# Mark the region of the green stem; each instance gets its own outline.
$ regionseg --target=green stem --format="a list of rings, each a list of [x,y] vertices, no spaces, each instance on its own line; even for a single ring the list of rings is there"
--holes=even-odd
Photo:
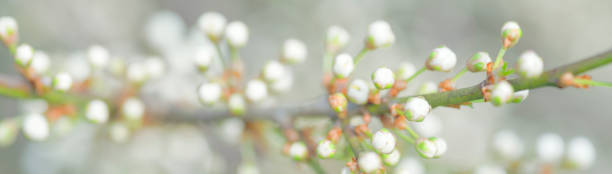
[[[408,136],[401,132],[395,129],[393,129],[393,132],[402,139],[412,144],[416,143],[415,142],[415,141],[412,137]]]
[[[322,67],[324,72],[330,72],[332,71],[333,61],[333,53],[332,53],[328,51],[328,52],[325,53],[323,61],[323,67]]]
[[[492,69],[495,70],[499,65],[503,59],[503,57],[506,51],[506,49],[502,47],[499,51],[496,59]]]
[[[466,68],[464,68],[452,78],[451,81],[455,82],[456,81],[463,75],[467,72],[468,69]]]
[[[612,82],[606,82],[596,81],[584,79],[574,79],[574,82],[579,84],[586,85],[595,86],[612,87]]]
[[[217,57],[221,63],[223,68],[225,68],[227,65],[226,61],[225,63],[225,59],[224,57],[219,43],[214,43],[213,41],[213,45],[214,45],[218,55]]]
[[[419,137],[419,136],[416,132],[412,130],[413,129],[409,127],[411,126],[406,126],[406,129],[409,134],[415,139],[418,139]]]
[[[15,55],[16,53],[16,44],[11,44],[7,45],[8,48],[11,54],[11,55]]]
[[[230,51],[230,56],[232,61],[235,61],[239,58],[238,49],[234,47],[230,46],[229,45]]]
[[[307,164],[313,169],[315,173],[319,174],[323,174],[327,173],[325,171],[315,159],[311,159],[307,161]]]
[[[407,79],[406,78],[405,82],[408,83],[419,75],[423,73],[423,72],[427,70],[427,68],[425,67],[423,67],[421,68],[411,76]]]
[[[22,99],[29,98],[30,96],[28,91],[25,91],[21,89],[17,88],[5,87],[7,86],[0,85],[0,96],[10,97],[13,98]]]
[[[358,63],[364,56],[367,52],[368,51],[367,47],[364,47],[358,54],[355,58],[354,61],[355,66],[357,63],[358,65]]]

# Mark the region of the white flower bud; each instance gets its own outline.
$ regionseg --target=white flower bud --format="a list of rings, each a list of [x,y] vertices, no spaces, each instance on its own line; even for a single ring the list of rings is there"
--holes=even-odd
[[[306,159],[308,156],[308,150],[306,146],[303,142],[295,142],[293,143],[292,143],[289,149],[289,155],[295,160],[300,161]]]
[[[494,165],[483,165],[485,166],[481,166],[476,169],[475,168],[474,174],[506,174],[506,172],[504,168],[500,166]]]
[[[216,50],[215,49],[209,46],[205,46],[207,47],[200,47],[195,50],[194,57],[194,62],[200,71],[203,72],[207,71],[208,69],[211,65],[212,61],[218,57]]]
[[[91,121],[99,124],[106,123],[108,119],[109,115],[109,110],[108,106],[104,101],[100,100],[92,100],[94,101],[90,101],[87,107],[85,115]]]
[[[513,93],[512,99],[511,99],[513,103],[519,103],[523,101],[528,97],[529,91],[530,90],[526,89],[524,90],[518,91]]]
[[[54,78],[53,77],[52,85],[54,89],[60,91],[64,92],[69,90],[72,86],[73,81],[71,76],[67,73],[65,72],[61,72],[57,74],[56,74]]]
[[[245,46],[248,41],[249,36],[249,32],[247,26],[243,22],[239,21],[235,21],[228,24],[226,30],[225,36],[227,40],[229,45],[235,48],[239,48]]]
[[[369,27],[368,33],[367,44],[369,49],[374,49],[378,48],[387,47],[391,45],[395,42],[395,36],[390,26],[387,22],[382,20],[378,20],[370,24]]]
[[[290,70],[286,70],[286,72],[277,80],[271,83],[269,87],[272,90],[275,92],[280,93],[286,92],[290,90],[293,84],[293,75]]]
[[[363,152],[359,154],[358,164],[360,171],[367,173],[373,173],[381,169],[382,167],[382,163],[381,159],[377,153],[373,152]]]
[[[513,93],[514,95],[514,90],[512,86],[509,82],[505,81],[500,81],[493,86],[493,89],[491,93],[491,100],[494,106],[499,106],[508,102],[511,100]]]
[[[42,141],[47,139],[49,135],[50,130],[49,129],[49,125],[46,118],[42,115],[37,113],[31,113],[24,118],[23,123],[23,131],[26,137],[31,140],[34,141]]]
[[[266,98],[268,94],[266,84],[261,80],[257,79],[253,79],[248,82],[245,91],[247,99],[252,102],[257,102],[261,101]]]
[[[217,83],[202,83],[198,89],[199,98],[202,103],[204,104],[211,105],[217,102],[220,98],[222,94],[222,86]]]
[[[237,170],[237,174],[260,174],[259,170],[257,166],[251,163],[244,163],[240,165]]]
[[[333,69],[334,73],[337,78],[347,78],[353,72],[354,68],[354,64],[353,59],[349,54],[344,53],[339,55],[335,58]]]
[[[0,17],[0,40],[2,40],[4,44],[9,45],[11,45],[17,43],[18,26],[16,21],[13,17],[7,16],[2,16],[4,17]]]
[[[307,48],[305,44],[300,40],[296,39],[289,39],[284,42],[283,48],[282,55],[281,59],[285,62],[292,64],[300,63],[304,62],[307,56]]]
[[[536,78],[540,76],[542,74],[543,70],[543,60],[533,51],[527,51],[523,53],[522,53],[517,63],[517,70],[518,74],[525,78]]]
[[[429,57],[426,62],[426,67],[430,70],[435,71],[448,72],[452,70],[456,64],[457,59],[455,54],[452,50],[445,46],[441,46],[439,47],[434,49],[431,53]]]
[[[417,70],[414,64],[408,62],[404,62],[400,64],[400,66],[397,71],[397,75],[398,79],[402,80],[406,80],[408,79],[415,74]]]
[[[426,116],[430,113],[432,108],[430,104],[424,98],[420,97],[412,97],[406,101],[404,108],[404,115],[408,120],[413,121],[420,122],[424,120]]]
[[[150,78],[158,78],[162,76],[165,72],[165,64],[163,60],[159,58],[153,57],[145,60],[144,63],[145,66],[147,71],[147,77]]]
[[[469,59],[466,66],[469,71],[474,72],[479,72],[484,71],[488,68],[487,67],[486,65],[491,62],[493,61],[487,52],[477,52],[473,57]]]
[[[429,81],[424,83],[423,83],[419,89],[417,93],[419,95],[429,94],[438,92],[438,85],[436,83]]]
[[[520,158],[522,156],[523,152],[523,143],[519,137],[512,131],[508,130],[504,130],[495,134],[493,142],[493,148],[496,153],[503,159],[510,161],[516,160]]]
[[[324,159],[333,157],[336,152],[336,148],[334,144],[329,140],[326,139],[321,141],[320,142],[317,147],[317,153],[320,158],[324,158]]]
[[[415,146],[417,151],[420,155],[421,157],[426,158],[438,158],[446,152],[447,148],[446,142],[443,139],[434,137],[429,137],[431,138],[419,138],[416,143]]]
[[[441,138],[437,137],[430,137],[429,139],[433,142],[436,147],[436,152],[434,156],[434,158],[438,158],[445,154],[447,150],[447,144],[445,140]]]
[[[99,45],[94,45],[89,47],[87,55],[89,62],[94,68],[101,68],[105,67],[108,63],[110,58],[110,54],[107,49]]]
[[[327,47],[328,51],[333,52],[335,53],[346,45],[350,39],[350,36],[348,32],[343,28],[339,26],[335,25],[330,27],[329,27],[327,31]]]
[[[341,113],[346,111],[348,102],[344,94],[339,92],[338,92],[330,96],[329,97],[329,103],[331,108],[338,113]]]
[[[591,167],[594,162],[596,157],[596,153],[595,148],[591,141],[585,137],[576,137],[569,141],[568,150],[566,158],[569,165],[573,168],[581,170],[585,170]]]
[[[49,69],[51,63],[49,58],[47,54],[42,51],[35,51],[35,52],[31,61],[30,66],[34,71],[36,74],[41,75],[47,72]]]
[[[19,125],[17,121],[17,120],[9,118],[4,120],[0,123],[0,147],[5,147],[10,145],[14,143],[18,134]]]
[[[125,125],[119,122],[116,122],[111,125],[109,129],[109,136],[113,142],[118,143],[123,143],[127,141],[127,140],[130,136],[130,132],[129,128]]]
[[[243,96],[237,93],[234,93],[229,97],[228,104],[230,111],[233,115],[243,115],[246,109],[246,102]]]
[[[131,121],[134,121],[141,120],[144,115],[145,110],[145,106],[140,99],[133,97],[129,97],[131,98],[126,99],[122,105],[122,113],[125,118]]]
[[[270,61],[264,66],[262,74],[264,79],[269,82],[273,82],[277,81],[283,77],[286,73],[287,70],[286,69],[280,62],[273,60],[275,61]]]
[[[378,68],[372,75],[371,78],[375,85],[378,89],[388,89],[392,87],[395,82],[395,76],[393,72],[393,71],[388,68],[384,67],[380,67],[382,68]]]
[[[504,48],[507,49],[513,46],[518,42],[522,35],[522,31],[518,24],[519,23],[517,23],[513,21],[507,21],[503,26],[501,30],[502,43]]]
[[[375,149],[379,152],[387,154],[392,152],[395,148],[396,142],[395,138],[392,133],[388,130],[384,128],[375,133],[372,137],[372,144]]]
[[[537,145],[537,151],[536,151],[539,159],[545,162],[554,163],[558,162],[561,159],[564,152],[564,143],[562,137],[557,134],[551,133],[547,133],[542,135],[538,138]]]
[[[368,99],[369,93],[369,87],[366,81],[359,79],[357,79],[350,83],[350,84],[347,90],[347,96],[350,101],[356,104],[361,105],[366,104]]]
[[[401,162],[395,168],[394,173],[397,174],[424,174],[425,172],[425,170],[422,163],[417,160],[417,159],[412,157],[408,157],[401,160]]]
[[[21,45],[17,47],[15,55],[15,60],[18,65],[22,67],[27,67],[29,66],[32,59],[33,58],[34,50],[30,45],[26,44],[21,44]]]
[[[391,153],[387,154],[383,154],[383,160],[385,164],[390,166],[394,166],[399,162],[400,158],[400,152],[396,149],[394,149]]]
[[[213,42],[217,42],[220,38],[224,31],[227,22],[225,18],[222,14],[215,12],[208,12],[201,15],[198,20],[198,25],[201,31],[202,30]]]
[[[144,83],[148,78],[148,71],[147,66],[142,63],[136,62],[129,64],[127,68],[126,77],[130,82],[139,84],[140,83]]]
[[[417,122],[413,123],[414,127],[415,130],[421,135],[427,137],[436,136],[440,135],[439,134],[442,130],[442,123],[441,119],[437,116],[433,114],[429,114],[425,120],[421,122]]]

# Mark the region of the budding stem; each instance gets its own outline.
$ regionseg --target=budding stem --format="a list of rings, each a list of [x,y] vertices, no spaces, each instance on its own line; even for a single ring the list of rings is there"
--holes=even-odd
[[[424,67],[421,68],[411,76],[407,79],[406,78],[405,82],[408,83],[422,73],[428,69],[424,66]]]
[[[366,53],[367,53],[368,49],[367,47],[364,47],[358,54],[354,59],[354,63],[355,65],[363,58]]]
[[[222,65],[223,69],[225,69],[226,65],[226,63],[219,44],[215,42],[213,42],[216,49],[218,55],[217,57],[220,61]]]
[[[595,86],[612,87],[612,82],[607,82],[595,81],[587,79],[583,79],[575,78],[574,81],[575,83],[583,85]]]
[[[402,139],[412,144],[415,144],[415,140],[412,138],[397,130],[398,129],[393,129],[392,131],[398,136]]]
[[[329,51],[327,51],[324,56],[323,64],[323,68],[324,72],[331,72],[332,68],[333,60],[332,61],[333,56],[333,53]]]
[[[16,53],[16,44],[8,44],[7,47],[12,55],[15,55]]]
[[[496,59],[493,66],[493,70],[495,70],[499,65],[503,59],[503,57],[507,49],[503,47],[499,49],[499,51]]]
[[[468,69],[466,68],[464,68],[454,76],[454,77],[450,80],[454,82],[457,81],[464,73],[465,75],[465,71],[466,73]]]
[[[418,139],[419,137],[419,135],[414,131],[409,127],[411,126],[406,126],[405,128],[408,132],[413,138]]]

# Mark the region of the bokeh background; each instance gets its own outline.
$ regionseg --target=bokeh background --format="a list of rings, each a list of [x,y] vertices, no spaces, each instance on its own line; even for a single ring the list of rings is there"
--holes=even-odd
[[[202,42],[193,26],[201,13],[214,10],[225,15],[230,21],[241,20],[248,25],[250,32],[249,44],[241,52],[247,66],[248,77],[254,77],[266,60],[277,59],[284,39],[299,38],[308,45],[308,60],[294,69],[295,81],[294,87],[289,94],[277,97],[278,101],[298,103],[320,95],[323,91],[320,84],[324,37],[327,27],[336,24],[347,28],[352,37],[346,52],[354,54],[361,48],[368,23],[380,19],[388,20],[396,34],[397,42],[392,47],[371,52],[357,67],[356,77],[366,78],[378,66],[395,67],[399,62],[409,61],[421,66],[431,49],[444,44],[455,51],[461,64],[477,51],[486,51],[495,56],[500,46],[499,32],[503,23],[509,20],[517,20],[524,32],[519,44],[506,54],[506,61],[514,62],[520,53],[526,50],[535,50],[544,60],[546,69],[568,63],[611,49],[612,1],[604,0],[579,1],[567,0],[528,0],[506,1],[477,0],[473,1],[409,0],[380,1],[372,0],[306,0],[208,0],[200,1],[178,0],[2,0],[0,4],[0,16],[13,16],[18,20],[21,40],[51,54],[53,66],[60,67],[67,62],[77,61],[74,55],[97,43],[106,47],[114,54],[130,60],[152,55],[160,56],[169,62],[169,74],[166,79],[153,84],[145,94],[154,98],[159,95],[170,101],[180,98],[194,98],[195,94],[183,93],[201,81],[193,78],[202,78],[180,70],[190,58],[181,52],[189,42]],[[22,137],[12,146],[0,149],[0,173],[233,173],[240,162],[240,145],[223,140],[225,131],[221,123],[169,123],[137,130],[128,142],[120,144],[110,142],[104,128],[87,124],[80,124],[67,136],[40,143],[29,142]],[[490,151],[491,137],[497,130],[508,129],[515,130],[525,143],[526,155],[533,157],[537,135],[548,132],[559,133],[566,141],[575,136],[588,136],[597,148],[597,161],[591,170],[576,173],[606,173],[612,169],[612,139],[610,135],[612,121],[611,92],[607,89],[598,87],[584,90],[547,88],[532,90],[526,102],[497,108],[487,104],[476,104],[473,108],[456,109],[438,108],[433,113],[442,119],[442,136],[448,140],[449,150],[446,156],[437,160],[422,160],[430,173],[436,173],[436,166],[445,166],[454,170],[467,170],[483,164],[497,163]],[[298,165],[280,154],[280,149],[271,148],[258,157],[257,163],[263,173],[312,173],[307,166]],[[11,117],[21,114],[28,105],[16,100],[0,97],[0,117]],[[7,49],[0,49],[0,73],[18,77]],[[414,92],[419,84],[428,81],[439,81],[453,74],[427,72],[411,84],[407,94]],[[596,79],[611,81],[612,68],[605,67],[589,73]],[[483,76],[468,74],[457,83],[459,87],[476,84]],[[325,160],[322,165],[332,173],[339,172],[344,161]],[[150,43],[151,34],[156,32],[167,41],[162,49]],[[173,105],[146,101],[162,107],[173,107]],[[403,151],[413,151],[411,147]]]

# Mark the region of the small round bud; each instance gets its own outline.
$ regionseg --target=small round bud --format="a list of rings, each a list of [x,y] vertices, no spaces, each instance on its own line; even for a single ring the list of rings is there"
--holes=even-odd
[[[203,14],[199,17],[198,22],[199,29],[203,31],[213,42],[217,42],[220,38],[225,28],[227,22],[225,18],[222,14],[215,12],[208,12]]]
[[[336,148],[334,144],[329,140],[325,139],[325,140],[320,141],[317,147],[317,153],[320,158],[324,158],[324,159],[333,157],[336,152]]]
[[[295,142],[293,143],[292,143],[289,149],[289,155],[295,160],[300,161],[306,159],[308,156],[308,150],[306,146],[303,142]]]
[[[399,174],[424,174],[425,172],[425,170],[422,163],[418,160],[417,159],[412,157],[408,157],[401,160],[397,167],[395,167],[394,173]]]
[[[518,42],[522,35],[522,31],[518,24],[519,23],[517,23],[513,21],[507,21],[503,26],[501,30],[501,34],[502,42],[504,48],[507,49],[513,46]]]
[[[446,152],[447,148],[446,142],[443,139],[434,137],[429,137],[431,138],[419,138],[416,143],[415,146],[417,151],[420,155],[421,157],[426,158],[438,158]]]
[[[353,59],[349,54],[344,53],[339,55],[335,58],[333,69],[334,73],[337,78],[347,78],[353,72],[354,68],[354,64]]]
[[[347,104],[348,102],[346,98],[342,93],[339,92],[329,96],[329,100],[330,106],[333,110],[339,113],[346,111]]]
[[[380,67],[382,68],[378,68],[372,75],[371,78],[375,85],[378,89],[388,89],[392,87],[395,82],[395,76],[393,72],[393,71],[388,68],[384,67]]]
[[[125,124],[118,122],[111,124],[109,131],[109,135],[112,141],[116,143],[122,143],[126,142],[130,135],[130,131],[128,127]]]
[[[127,68],[126,77],[130,82],[138,84],[143,83],[148,79],[148,71],[147,66],[142,63],[136,62],[129,64]]]
[[[358,164],[360,171],[367,173],[373,173],[381,169],[382,167],[382,162],[379,155],[374,152],[363,152],[359,154]]]
[[[513,103],[520,103],[526,99],[528,97],[529,91],[530,90],[527,89],[519,91],[513,93],[512,98],[513,99],[511,99]]]
[[[145,106],[140,99],[133,97],[129,97],[131,98],[126,99],[122,105],[122,113],[125,118],[131,121],[141,120],[143,116],[145,111]]]
[[[268,94],[266,85],[263,81],[256,79],[252,79],[254,80],[250,80],[247,84],[245,92],[247,97],[249,101],[253,102],[257,102],[261,101],[266,98]]]
[[[395,148],[396,142],[395,138],[392,133],[388,130],[384,128],[375,133],[372,137],[372,144],[375,149],[379,152],[387,154],[392,152]]]
[[[56,74],[54,78],[53,77],[52,85],[55,90],[64,92],[69,90],[72,86],[73,81],[71,76],[67,73],[65,72],[61,72],[57,74]]]
[[[26,137],[31,140],[34,141],[42,141],[47,139],[49,135],[50,130],[49,129],[49,125],[46,118],[43,115],[35,113],[31,113],[24,118],[23,123],[23,131]]]
[[[564,143],[562,137],[557,134],[551,133],[547,133],[542,135],[538,138],[537,145],[537,151],[536,151],[539,159],[545,162],[554,163],[559,162],[562,157],[564,150]]]
[[[456,64],[457,59],[455,54],[452,50],[445,46],[441,46],[439,47],[434,49],[431,53],[429,57],[426,62],[426,67],[430,70],[435,71],[448,72],[452,70]]]
[[[273,82],[277,81],[285,76],[287,70],[286,69],[280,62],[276,61],[270,61],[264,66],[262,74],[264,79],[269,82]]]
[[[542,74],[543,70],[543,60],[533,51],[527,51],[523,53],[522,53],[517,63],[517,69],[518,73],[521,77],[528,78],[536,78],[540,76]]]
[[[21,44],[21,45],[17,47],[15,55],[15,60],[18,65],[22,67],[27,67],[29,66],[32,59],[33,58],[34,50],[30,45],[26,44]]]
[[[387,47],[391,45],[395,42],[395,36],[390,26],[387,22],[382,20],[379,20],[374,22],[369,25],[367,43],[367,47],[372,50],[378,48]]]
[[[291,72],[287,70],[286,73],[283,74],[281,78],[271,83],[269,87],[271,87],[269,88],[275,92],[280,93],[281,93],[289,91],[292,86],[293,82],[293,76]]]
[[[432,108],[430,104],[424,98],[420,97],[412,97],[406,101],[404,108],[404,115],[408,120],[413,121],[420,122],[424,120],[426,116],[430,113]]]
[[[499,106],[506,103],[510,101],[514,93],[514,90],[512,86],[509,82],[505,81],[500,81],[493,86],[493,89],[491,93],[491,97],[493,105],[498,106]]]
[[[12,17],[8,16],[2,16],[4,17],[0,17],[0,40],[2,40],[5,45],[12,45],[16,43],[17,43],[17,39],[18,27],[16,20]]]
[[[369,96],[369,87],[366,81],[359,79],[357,79],[350,83],[350,84],[347,91],[348,99],[352,102],[356,104],[361,105],[366,104]]]
[[[520,158],[523,152],[523,144],[521,140],[513,131],[508,130],[504,130],[495,134],[493,142],[493,148],[496,153],[503,159],[510,161],[516,160]]]
[[[473,57],[469,59],[466,66],[469,71],[474,72],[479,72],[487,70],[486,65],[489,63],[493,61],[487,52],[477,52]]]
[[[41,75],[47,72],[49,69],[51,63],[49,58],[47,54],[45,52],[41,51],[35,51],[35,52],[31,61],[30,66],[34,71],[36,74]]]
[[[87,106],[86,113],[86,117],[91,121],[99,124],[106,123],[108,119],[109,115],[109,110],[108,106],[104,101],[100,100],[93,100],[92,102],[91,100]]]
[[[417,93],[419,95],[429,94],[438,92],[438,85],[436,83],[429,81],[427,82],[422,84]]]
[[[243,22],[239,21],[235,21],[228,24],[226,29],[225,36],[230,46],[236,48],[240,48],[244,46],[248,41],[249,36],[249,32],[247,26]]]
[[[330,27],[329,27],[327,31],[327,50],[333,53],[335,53],[346,45],[350,39],[350,36],[348,32],[343,28],[339,26],[335,25]]]
[[[434,156],[434,158],[438,158],[444,154],[446,153],[447,149],[447,145],[445,140],[441,138],[435,137],[430,137],[429,140],[431,140],[434,144],[436,147],[436,152]]]
[[[246,102],[243,96],[237,93],[230,95],[228,102],[228,106],[230,110],[230,112],[234,115],[243,115],[246,109]]]
[[[200,101],[204,104],[211,105],[217,102],[220,98],[222,93],[222,88],[220,84],[212,82],[214,83],[204,83],[199,86],[198,91]]]
[[[282,55],[281,59],[285,62],[292,64],[304,62],[307,56],[307,49],[304,43],[301,41],[297,39],[289,39],[284,42]]]
[[[397,71],[397,75],[398,79],[402,80],[406,80],[408,79],[415,74],[417,70],[414,64],[408,62],[404,62],[400,64],[400,66]]]
[[[165,72],[166,67],[165,66],[165,62],[161,59],[156,57],[152,57],[145,60],[144,63],[145,66],[147,71],[147,77],[150,78],[158,78],[162,76]]]
[[[400,158],[400,152],[396,149],[394,149],[391,153],[382,155],[384,163],[389,166],[394,166],[399,162]]]
[[[218,57],[218,55],[214,48],[208,47],[200,47],[195,50],[194,61],[194,62],[200,71],[201,72],[206,72],[211,65],[212,61]]]
[[[89,62],[94,68],[101,68],[105,67],[108,63],[110,58],[110,55],[107,49],[99,45],[92,45],[94,46],[90,46],[88,50],[87,55]]]
[[[475,168],[474,174],[506,174],[506,170],[503,167],[495,165],[483,165],[485,166],[481,166],[476,169]]]
[[[594,162],[596,157],[596,153],[595,148],[591,141],[585,137],[577,137],[570,140],[568,146],[568,150],[566,158],[569,165],[573,168],[581,170],[585,170],[591,167]]]
[[[0,124],[0,147],[5,147],[10,145],[14,143],[16,139],[18,133],[19,125],[17,120],[8,118],[10,119],[8,119],[3,120]]]

